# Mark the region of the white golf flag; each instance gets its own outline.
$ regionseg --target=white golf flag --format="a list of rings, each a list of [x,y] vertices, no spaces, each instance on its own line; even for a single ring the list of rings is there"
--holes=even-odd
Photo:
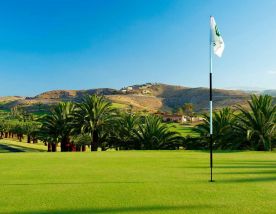
[[[221,57],[224,50],[224,42],[221,36],[218,28],[216,24],[215,20],[213,16],[211,16],[210,19],[211,35],[211,42],[213,46],[214,54],[218,56],[219,57]]]

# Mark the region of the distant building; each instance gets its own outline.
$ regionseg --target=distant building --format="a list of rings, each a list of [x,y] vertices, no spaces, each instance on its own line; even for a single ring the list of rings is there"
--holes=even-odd
[[[155,115],[162,117],[163,121],[166,122],[174,122],[181,123],[190,122],[190,123],[203,121],[204,119],[201,117],[192,117],[179,114],[160,113],[155,113]]]
[[[159,113],[156,113],[156,115],[162,117],[163,121],[166,122],[175,122],[182,123],[187,122],[187,118],[183,115],[177,114]]]
[[[127,87],[125,87],[121,89],[122,94],[123,93],[127,93],[133,90],[133,87],[129,86]]]
[[[190,122],[199,122],[205,120],[201,117],[189,117],[188,120]]]

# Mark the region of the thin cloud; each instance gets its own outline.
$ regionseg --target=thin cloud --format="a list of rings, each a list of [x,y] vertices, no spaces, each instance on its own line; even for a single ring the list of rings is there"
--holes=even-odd
[[[268,70],[267,73],[271,75],[276,75],[276,70]]]

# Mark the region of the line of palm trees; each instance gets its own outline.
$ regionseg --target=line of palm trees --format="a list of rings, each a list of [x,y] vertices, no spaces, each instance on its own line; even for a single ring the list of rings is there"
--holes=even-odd
[[[56,151],[56,145],[60,142],[61,151],[72,151],[77,144],[77,150],[85,150],[85,146],[88,141],[91,151],[97,151],[99,147],[103,151],[110,148],[122,149],[126,150],[131,149],[176,149],[180,144],[182,139],[178,133],[170,131],[168,127],[164,124],[160,118],[150,115],[141,116],[136,114],[123,112],[113,108],[111,103],[102,96],[94,95],[90,96],[85,96],[80,103],[67,102],[58,104],[51,112],[51,113],[40,119],[41,125],[39,138],[48,143],[48,149],[51,151]]]
[[[273,102],[273,98],[270,96],[260,96],[252,95],[247,108],[239,105],[234,109],[228,108],[224,108],[214,113],[213,120],[214,131],[213,135],[214,141],[214,145],[216,149],[224,149],[239,150],[243,149],[260,150],[272,150],[276,143],[276,106]],[[204,122],[193,129],[200,134],[200,139],[190,139],[190,142],[186,142],[189,148],[205,149],[209,142],[209,116],[206,114]]]
[[[32,140],[35,144],[38,140],[37,136],[40,125],[38,122],[32,121],[26,121],[24,122],[16,120],[9,120],[3,119],[1,120],[0,121],[0,139],[5,138],[17,138],[19,142],[22,142],[23,137],[24,139],[24,134],[27,138],[27,143],[31,143]]]
[[[6,120],[0,121],[0,138],[16,136],[21,142],[24,135],[27,136],[27,142],[36,142],[39,140],[43,141],[48,147],[48,151],[56,152],[58,143],[62,151],[85,151],[88,144],[92,152],[99,149],[104,150],[112,148],[124,150],[155,149],[178,149],[181,147],[188,149],[208,149],[209,141],[209,116],[206,114],[203,122],[195,127],[194,131],[199,133],[200,137],[181,137],[179,133],[171,131],[169,127],[157,116],[137,114],[131,112],[127,112],[114,108],[111,103],[102,96],[96,95],[88,96],[83,97],[80,103],[65,102],[60,103],[52,109],[50,113],[40,118],[36,121],[27,120],[26,113],[23,120],[18,110],[12,112],[13,116],[20,120]],[[253,95],[248,103],[249,109],[238,105],[234,108],[224,108],[215,112],[213,117],[214,147],[218,149],[240,150],[244,149],[257,150],[272,150],[276,143],[276,106],[273,102],[273,98],[269,96],[257,96]]]

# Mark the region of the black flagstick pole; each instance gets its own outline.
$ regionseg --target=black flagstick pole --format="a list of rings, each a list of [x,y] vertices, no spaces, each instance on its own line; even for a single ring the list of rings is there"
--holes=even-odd
[[[213,44],[212,37],[211,27],[210,29],[210,62],[210,72],[209,76],[210,86],[210,92],[209,90],[210,96],[210,117],[209,121],[210,125],[210,173],[211,177],[210,182],[211,182],[215,181],[213,179],[213,132],[212,115],[213,108],[212,103],[212,70],[212,48]]]

